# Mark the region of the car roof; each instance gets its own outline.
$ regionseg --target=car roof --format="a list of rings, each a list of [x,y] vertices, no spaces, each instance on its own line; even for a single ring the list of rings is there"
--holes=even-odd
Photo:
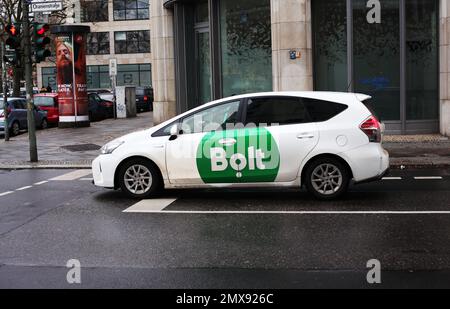
[[[36,96],[49,97],[54,97],[58,96],[58,93],[39,93],[34,95],[36,98]]]
[[[10,101],[20,100],[24,100],[26,98],[18,97],[8,97],[7,99],[8,103]],[[1,97],[0,100],[3,100],[3,97]]]
[[[289,96],[307,98],[329,101],[339,103],[351,104],[356,100],[361,102],[367,100],[371,98],[371,96],[359,93],[343,92],[314,91],[283,91],[279,92],[266,92],[252,93],[240,95],[232,96],[211,102],[205,104],[204,106],[212,105],[234,99],[243,99],[253,97],[278,96]]]

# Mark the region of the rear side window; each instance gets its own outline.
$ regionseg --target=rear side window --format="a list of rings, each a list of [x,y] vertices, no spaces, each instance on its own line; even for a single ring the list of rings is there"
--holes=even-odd
[[[246,124],[252,123],[258,125],[264,124],[269,125],[285,125],[309,122],[309,118],[304,104],[300,98],[288,97],[268,97],[266,98],[255,98],[249,99],[247,103]]]
[[[13,104],[14,109],[25,109],[25,107],[21,100],[15,100],[17,101],[13,101],[12,106]]]
[[[304,98],[303,101],[305,104],[308,111],[310,117],[313,122],[319,122],[326,121],[334,117],[342,112],[348,108],[348,105],[342,104],[326,101],[308,98]]]

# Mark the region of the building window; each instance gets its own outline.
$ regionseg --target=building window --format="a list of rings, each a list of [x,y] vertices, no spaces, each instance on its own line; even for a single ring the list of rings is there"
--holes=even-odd
[[[90,55],[105,54],[109,54],[110,52],[109,39],[109,32],[95,32],[91,33],[87,33],[87,54]]]
[[[270,0],[222,0],[220,3],[220,31],[222,82],[222,93],[223,97],[239,94],[254,92],[272,91],[272,58]]]
[[[56,78],[56,67],[43,67],[41,71],[42,77],[42,87],[45,87],[50,86],[51,88],[56,90],[57,89]]]
[[[80,0],[81,12],[81,22],[99,22],[108,21],[108,0]]]
[[[151,74],[151,64],[133,64],[131,65],[118,65],[117,82],[117,86],[134,86],[149,87],[152,85]]]
[[[114,0],[114,20],[136,20],[149,19],[149,0]]]
[[[150,31],[145,30],[143,31],[135,31],[119,32],[115,32],[115,54],[138,53],[150,53]]]
[[[87,87],[88,89],[111,88],[111,83],[109,75],[109,66],[107,65],[90,65],[92,66],[87,66],[86,75],[87,73]]]

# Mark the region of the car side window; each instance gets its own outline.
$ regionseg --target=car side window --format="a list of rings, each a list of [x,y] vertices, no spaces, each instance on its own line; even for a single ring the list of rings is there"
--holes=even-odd
[[[236,125],[239,121],[239,114],[240,100],[214,106],[198,112],[187,117],[182,120],[182,129],[184,134],[195,133],[207,132],[216,131],[221,131],[226,130],[228,126],[232,126]]]
[[[301,99],[302,98],[290,97],[262,97],[260,98],[252,98],[248,100],[246,112],[246,124],[253,124],[257,126],[264,125],[270,126],[279,125],[285,125],[305,123],[310,121],[307,111]]]
[[[347,105],[338,103],[321,100],[316,99],[304,98],[303,101],[305,104],[312,121],[317,122],[321,122],[326,121],[334,117],[342,112],[349,107]]]

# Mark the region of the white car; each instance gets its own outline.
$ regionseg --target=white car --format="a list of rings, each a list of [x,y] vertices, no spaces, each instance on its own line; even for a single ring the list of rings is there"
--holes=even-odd
[[[140,198],[153,197],[161,188],[246,187],[274,186],[285,187],[304,187],[318,199],[333,199],[347,191],[351,179],[356,183],[379,180],[389,169],[389,156],[381,143],[382,135],[381,124],[363,103],[371,97],[366,95],[350,93],[316,92],[270,92],[235,96],[208,103],[180,115],[153,128],[129,134],[115,140],[102,147],[101,154],[92,162],[94,185],[108,188],[121,189],[131,197]]]

